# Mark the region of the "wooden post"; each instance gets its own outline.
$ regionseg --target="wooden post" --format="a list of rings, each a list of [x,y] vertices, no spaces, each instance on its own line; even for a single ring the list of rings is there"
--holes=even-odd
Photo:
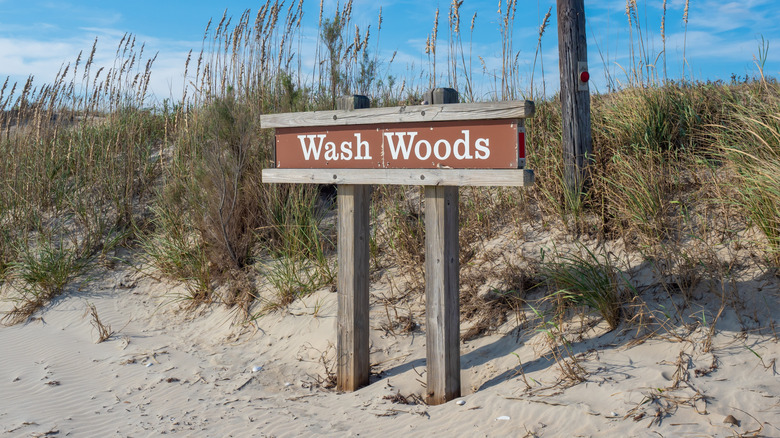
[[[589,73],[587,66],[587,49],[584,4],[584,0],[557,0],[557,9],[559,52],[559,64],[561,83],[560,93],[562,108],[562,146],[565,182],[568,196],[579,196],[587,184],[586,168],[592,157],[591,124],[590,118]]]
[[[337,386],[339,391],[353,391],[369,383],[370,364],[369,355],[369,210],[372,185],[339,184],[338,189],[338,241],[337,245],[338,259],[337,376]],[[369,107],[370,103],[365,96],[346,96],[338,99],[338,105],[340,110],[350,110]]]
[[[459,103],[459,97],[458,93],[455,89],[449,88],[437,88],[427,91],[424,95],[424,101],[431,105],[438,104]]]
[[[458,230],[458,186],[425,186],[425,227],[426,231],[425,256],[426,306],[427,400],[429,404],[441,404],[460,396],[459,307],[459,253]],[[436,89],[425,94],[431,104],[458,103],[457,91],[450,89]]]

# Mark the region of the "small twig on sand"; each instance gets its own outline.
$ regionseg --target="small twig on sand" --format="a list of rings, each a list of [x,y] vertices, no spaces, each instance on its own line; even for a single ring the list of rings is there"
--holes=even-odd
[[[112,336],[114,332],[112,330],[110,325],[103,324],[99,317],[95,306],[91,303],[87,303],[87,308],[85,312],[85,317],[88,313],[92,317],[91,324],[98,332],[98,338],[96,343],[100,343],[108,339]]]
[[[742,412],[749,416],[759,425],[759,429],[747,431],[740,435],[745,437],[750,436],[761,436],[761,433],[763,429],[763,424],[754,416],[746,411],[743,410],[738,408],[732,407],[731,408]]]

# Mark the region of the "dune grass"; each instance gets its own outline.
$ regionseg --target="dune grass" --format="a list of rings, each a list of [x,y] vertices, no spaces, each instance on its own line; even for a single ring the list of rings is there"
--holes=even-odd
[[[636,295],[636,291],[633,287],[613,265],[608,254],[598,256],[586,247],[581,247],[580,251],[567,254],[561,254],[555,251],[546,258],[543,252],[541,259],[541,274],[550,284],[551,297],[555,298],[560,304],[560,311],[565,311],[567,305],[571,304],[588,307],[598,312],[607,323],[611,331],[616,329],[621,322],[623,306],[628,300],[629,291]]]

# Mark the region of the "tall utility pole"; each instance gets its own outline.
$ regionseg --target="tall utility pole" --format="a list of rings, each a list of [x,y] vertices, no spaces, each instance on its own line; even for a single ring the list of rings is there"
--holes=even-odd
[[[584,4],[584,0],[557,0],[558,41],[559,45],[559,65],[561,82],[560,95],[562,106],[562,147],[564,167],[564,177],[568,196],[578,196],[585,189],[587,176],[586,168],[592,158],[592,149],[589,88],[588,83],[590,77],[587,64],[587,49]]]

